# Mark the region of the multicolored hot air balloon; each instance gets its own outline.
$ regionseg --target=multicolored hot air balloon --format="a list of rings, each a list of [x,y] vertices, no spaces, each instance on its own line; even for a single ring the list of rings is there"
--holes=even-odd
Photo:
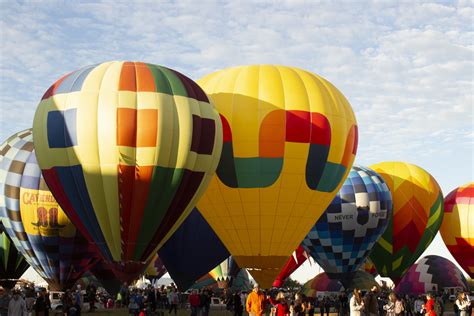
[[[374,276],[374,277],[378,275],[378,273],[375,266],[371,260],[369,259],[371,258],[366,258],[366,259],[363,264],[360,268],[360,270],[364,271]]]
[[[99,261],[99,257],[94,252],[89,243],[75,227],[61,209],[46,185],[36,160],[31,129],[15,134],[0,146],[0,212],[6,231],[18,249],[37,273],[47,281],[51,289],[58,290],[70,287],[87,271]]]
[[[386,230],[373,249],[370,258],[375,265],[379,274],[385,277],[389,277],[397,284],[410,267],[430,244],[438,231],[443,218],[443,197],[440,187],[434,178],[422,168],[412,164],[401,162],[383,162],[370,167],[379,174],[386,182],[392,194],[393,202],[393,214]]]
[[[189,214],[213,175],[219,161],[222,145],[222,130],[219,116],[200,87],[190,79],[178,72],[165,67],[137,62],[108,62],[81,69],[65,76],[52,85],[45,93],[36,111],[33,127],[35,135],[34,139],[38,160],[46,182],[57,200],[74,223],[88,239],[98,247],[104,259],[112,265],[119,279],[131,281],[143,272],[147,262],[174,232]]]
[[[150,278],[155,279],[159,279],[164,275],[168,272],[167,271],[162,261],[157,254],[153,257],[153,258],[145,271],[145,275]]]
[[[330,203],[351,168],[357,148],[357,125],[351,106],[342,93],[326,80],[307,71],[290,67],[267,65],[255,65],[230,68],[210,74],[198,81],[210,97],[220,114],[223,123],[224,141],[221,160],[215,176],[198,204],[198,208],[223,242],[240,267],[246,268],[263,287],[270,287],[290,255],[296,249],[312,226]],[[271,281],[263,283],[263,278]]]
[[[374,276],[364,271],[357,271],[349,284],[345,288],[339,281],[335,279],[331,279],[326,273],[320,273],[314,278],[310,280],[304,285],[302,290],[303,294],[309,297],[316,297],[318,292],[338,292],[346,290],[347,291],[353,290],[354,288],[358,288],[362,290],[370,290],[374,286],[380,288],[379,284],[375,280]]]
[[[458,288],[461,290],[468,290],[468,283],[462,272],[449,260],[439,256],[431,255],[422,258],[418,263],[412,265],[395,289],[396,293],[415,295],[425,294],[429,292],[433,292],[442,291],[445,287],[454,288]]]
[[[392,214],[392,196],[383,178],[371,169],[359,166],[353,166],[351,171],[337,195],[303,241],[302,245],[312,257],[325,271],[331,278],[338,279],[345,286],[351,282],[352,278],[362,265],[377,241],[386,229]]]
[[[0,285],[7,288],[11,288],[15,285],[16,281],[14,279],[20,278],[23,274],[29,267],[29,265],[20,252],[16,249],[11,240],[5,232],[1,231],[0,234]],[[0,225],[1,227],[1,220]]]
[[[195,208],[176,231],[160,249],[158,255],[162,261],[171,277],[180,290],[184,291],[189,288],[192,284],[202,276],[210,271],[229,256],[230,254],[209,225],[197,209]]]
[[[218,287],[224,289],[228,288],[232,285],[233,281],[237,276],[241,269],[235,261],[232,256],[231,256],[222,262],[211,271],[209,273],[211,274],[218,284]]]
[[[446,245],[450,252],[463,269],[468,273],[471,278],[474,278],[474,183],[471,182],[454,190],[447,195],[444,202],[444,218],[440,230],[441,235]]]
[[[308,253],[306,251],[302,246],[298,246],[298,247],[288,259],[286,263],[273,283],[272,286],[278,288],[282,287],[285,282],[290,275],[300,267],[309,257]]]

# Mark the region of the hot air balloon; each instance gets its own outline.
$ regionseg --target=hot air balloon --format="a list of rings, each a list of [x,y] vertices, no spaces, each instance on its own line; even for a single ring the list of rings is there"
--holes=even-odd
[[[409,268],[419,257],[429,245],[437,233],[443,218],[443,195],[437,182],[428,172],[415,165],[402,162],[383,162],[370,167],[379,174],[387,184],[392,194],[393,202],[393,213],[386,230],[382,236],[377,242],[369,257],[375,265],[379,274],[385,277],[389,277],[397,284]]]
[[[198,290],[207,288],[208,289],[217,289],[218,287],[217,282],[209,272],[198,279],[189,289],[198,289]]]
[[[121,286],[121,282],[116,277],[114,273],[109,266],[102,260],[94,266],[90,271],[90,272],[94,277],[100,284],[109,294],[114,295],[119,292]]]
[[[331,279],[326,273],[320,273],[314,278],[310,280],[304,285],[302,290],[303,294],[309,297],[316,297],[318,292],[336,292],[353,290],[354,288],[358,288],[362,290],[370,290],[373,286],[380,287],[373,276],[368,273],[364,271],[357,271],[349,284],[345,288],[339,281],[335,279]]]
[[[226,289],[232,286],[233,281],[237,276],[241,269],[235,261],[231,255],[230,257],[226,259],[213,269],[213,270],[209,272],[217,282],[219,288]]]
[[[436,292],[441,291],[445,288],[459,288],[459,290],[467,290],[468,286],[467,281],[462,272],[449,260],[439,256],[433,255],[429,255],[419,260],[416,264],[412,265],[395,289],[396,293],[415,295],[421,295],[430,292]]]
[[[23,274],[29,267],[29,265],[24,258],[18,251],[13,244],[11,240],[6,233],[2,231],[0,234],[0,285],[7,288],[11,288],[16,284],[16,279],[20,278]]]
[[[57,203],[48,188],[42,177],[40,168],[37,163],[34,149],[31,129],[15,134],[0,146],[0,194],[1,198],[0,207],[0,212],[6,231],[24,257],[40,276],[44,278],[52,290],[61,290],[72,286],[81,275],[92,267],[99,261],[99,257],[95,254],[88,242],[69,220]]]
[[[47,90],[37,108],[34,120],[34,139],[38,160],[46,181],[55,197],[76,226],[98,247],[103,257],[113,268],[118,277],[124,281],[133,280],[144,271],[147,262],[174,232],[189,214],[213,175],[219,160],[222,144],[222,130],[219,116],[200,87],[190,79],[178,72],[165,67],[137,62],[108,62],[81,69],[61,78]]]
[[[329,277],[340,280],[343,285],[347,286],[356,272],[362,265],[377,241],[386,229],[392,214],[392,198],[386,183],[377,173],[370,169],[359,166],[353,166],[351,171],[337,195],[306,237],[302,242],[303,246],[317,263],[325,270]]]
[[[364,271],[374,276],[374,277],[378,275],[378,273],[375,266],[371,260],[369,259],[371,258],[366,258],[366,259],[363,264],[360,268],[360,270]]]
[[[472,182],[450,192],[446,197],[444,203],[444,218],[440,230],[441,235],[446,245],[450,252],[463,269],[468,273],[471,278],[474,278],[474,183]]]
[[[285,282],[289,276],[301,266],[309,257],[309,255],[302,246],[298,246],[298,247],[288,259],[277,278],[273,283],[272,286],[278,288],[282,287]]]
[[[197,280],[202,276],[210,271],[229,256],[229,253],[210,226],[196,208],[191,213],[176,231],[160,249],[158,254],[174,282],[175,282],[178,288],[183,291],[187,289]]]
[[[162,261],[157,254],[153,257],[153,258],[145,271],[145,275],[149,278],[155,279],[159,279],[164,275],[168,272],[167,271]]]
[[[198,208],[223,242],[240,267],[246,268],[263,287],[270,287],[290,255],[298,246],[335,195],[350,169],[355,156],[357,145],[357,124],[350,105],[341,92],[324,79],[304,70],[283,66],[256,65],[231,68],[216,72],[197,81],[210,97],[220,114],[223,123],[224,141],[221,159],[216,174],[205,193],[198,203]]]

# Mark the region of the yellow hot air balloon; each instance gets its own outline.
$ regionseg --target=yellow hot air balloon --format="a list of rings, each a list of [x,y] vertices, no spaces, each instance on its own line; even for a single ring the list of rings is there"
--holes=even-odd
[[[297,247],[334,197],[351,168],[357,148],[357,127],[354,114],[349,103],[339,90],[326,80],[305,70],[284,66],[254,65],[231,68],[208,75],[198,82],[210,97],[220,114],[223,125],[224,139],[222,154],[218,169],[207,190],[198,203],[198,208],[240,266],[246,268],[263,287],[269,287],[291,254]]]
[[[384,179],[392,194],[393,204],[393,213],[387,228],[382,236],[375,245],[370,256],[380,275],[385,277],[389,277],[397,284],[410,267],[420,256],[433,240],[440,227],[443,217],[443,195],[437,182],[427,171],[415,165],[402,162],[384,162],[369,166]]]
[[[468,273],[471,278],[474,278],[474,182],[471,182],[455,189],[445,197],[444,208],[444,218],[440,230],[441,235],[447,247],[453,256],[463,269]]]

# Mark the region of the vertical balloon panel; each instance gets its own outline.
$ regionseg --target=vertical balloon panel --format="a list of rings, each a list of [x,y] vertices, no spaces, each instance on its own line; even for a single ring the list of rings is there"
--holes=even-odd
[[[52,85],[42,98],[35,115],[34,128],[38,160],[46,180],[57,200],[77,227],[96,245],[105,259],[123,281],[130,281],[145,270],[147,262],[173,233],[189,214],[213,175],[219,160],[222,142],[221,121],[206,95],[196,83],[180,73],[165,67],[137,62],[108,62],[87,67],[65,76]]]

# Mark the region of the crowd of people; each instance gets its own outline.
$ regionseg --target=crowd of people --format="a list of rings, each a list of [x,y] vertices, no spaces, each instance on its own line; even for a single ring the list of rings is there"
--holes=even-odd
[[[320,298],[307,298],[300,294],[286,295],[282,292],[278,292],[274,297],[261,291],[256,284],[253,290],[246,298],[245,309],[249,315],[258,316],[264,315],[287,316],[297,316],[328,315],[333,312],[340,316],[348,315],[355,316],[442,316],[445,310],[446,296],[429,293],[424,296],[417,297],[408,295],[400,296],[392,292],[381,292],[375,285],[371,290],[364,294],[357,288],[347,295],[346,293],[341,293],[337,296],[328,296]],[[453,309],[456,316],[465,316],[472,315],[472,306],[467,293],[460,292],[453,305]],[[239,316],[243,314],[237,299],[237,308],[234,307],[234,315]]]
[[[235,316],[242,316],[245,312],[252,316],[311,316],[316,315],[327,316],[334,313],[340,316],[442,316],[445,310],[446,296],[429,293],[425,296],[399,296],[392,292],[381,291],[375,286],[365,294],[359,289],[355,289],[349,293],[342,292],[337,295],[328,295],[314,298],[306,297],[298,292],[285,292],[274,290],[263,292],[256,283],[253,290],[248,293],[241,291],[232,293],[226,290],[215,293],[212,289],[193,290],[189,293],[180,293],[174,284],[166,287],[155,288],[151,286],[142,289],[134,287],[129,287],[126,283],[121,286],[116,295],[111,296],[91,285],[84,290],[79,286],[75,288],[61,293],[60,299],[61,313],[70,316],[81,316],[84,299],[88,302],[87,311],[95,310],[97,304],[104,308],[122,308],[127,309],[131,315],[141,316],[152,315],[177,315],[179,309],[189,310],[192,316],[208,316],[210,312],[211,299],[217,295],[227,310]],[[0,316],[28,316],[33,315],[48,316],[52,307],[50,296],[45,289],[36,289],[29,288],[15,289],[10,292],[0,287]],[[455,316],[466,316],[471,315],[473,307],[467,294],[460,292],[453,305]]]

